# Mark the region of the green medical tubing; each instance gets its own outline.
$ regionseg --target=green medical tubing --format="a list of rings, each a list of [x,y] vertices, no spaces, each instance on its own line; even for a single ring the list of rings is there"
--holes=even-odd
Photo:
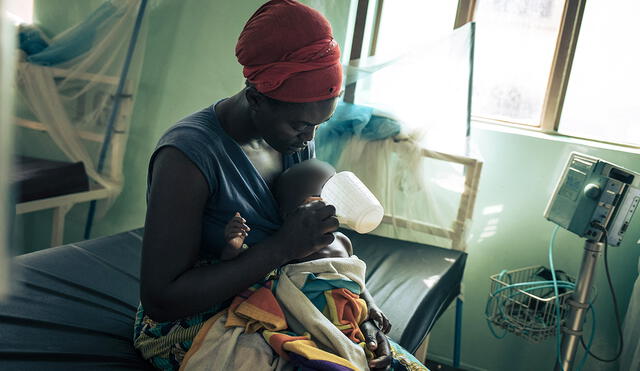
[[[548,282],[550,281],[533,281],[521,283],[511,284],[498,289],[492,293],[492,297],[488,300],[485,309],[485,316],[489,317],[489,308],[492,301],[499,293],[506,290],[524,286],[537,285],[526,289],[520,290],[525,292],[532,291],[538,289],[551,288],[556,287]],[[487,323],[491,333],[498,339],[501,339],[505,337],[508,331],[506,330],[502,335],[498,335],[495,331],[491,322],[488,318]],[[576,287],[573,283],[566,281],[556,281],[558,287],[570,289],[574,289]],[[510,296],[512,297],[518,294],[520,292],[516,292],[516,293]],[[505,314],[500,306],[500,310],[503,315]],[[507,271],[502,271],[501,275],[505,273]]]
[[[553,252],[554,242],[560,226],[556,225],[552,232],[549,244],[548,256],[550,268],[552,274],[552,278],[554,287],[556,316],[556,353],[558,363],[562,369],[561,350],[561,336],[560,313],[560,305],[558,295],[558,284],[555,272],[553,261]]]
[[[552,281],[534,281],[507,285],[494,291],[489,299],[485,308],[485,314],[488,318],[490,304],[497,294],[503,291],[519,287],[535,285],[535,286],[520,290],[526,292],[539,289],[554,288],[556,319],[556,353],[558,364],[562,365],[561,354],[561,324],[560,311],[559,288],[575,289],[575,283],[564,281],[558,281],[555,273],[555,269],[553,261],[553,250],[557,233],[559,226],[555,226],[552,232],[549,244],[548,254],[549,264],[552,275]],[[590,353],[590,349],[594,341],[596,329],[596,318],[595,309],[592,302],[587,310],[591,312],[592,321],[592,329],[588,343],[585,348],[586,350],[581,360],[577,370],[582,370]],[[491,323],[487,318],[488,327],[495,338],[501,339],[505,337],[508,331],[507,330],[501,335],[497,335]],[[502,270],[498,278],[502,279],[507,270]],[[517,295],[517,292],[510,297]],[[501,313],[503,313],[502,308],[500,308]]]
[[[555,286],[551,284],[547,284],[547,285],[536,286],[526,289],[518,290],[523,292],[527,292],[540,289],[551,288],[555,287]],[[572,290],[575,289],[575,285],[571,284],[567,285],[560,284],[561,280],[559,283],[558,281],[558,287],[561,288],[567,288]],[[517,292],[508,297],[510,299],[519,294],[521,293]],[[499,307],[501,314],[504,315],[504,313],[502,307]],[[503,289],[507,289],[511,287],[505,287]],[[499,292],[497,289],[496,293]],[[504,291],[502,289],[500,291]],[[527,284],[529,283],[524,283]]]

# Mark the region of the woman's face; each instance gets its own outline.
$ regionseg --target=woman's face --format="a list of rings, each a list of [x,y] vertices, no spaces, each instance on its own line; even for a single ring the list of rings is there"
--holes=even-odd
[[[273,102],[263,97],[256,100],[256,104],[252,106],[254,126],[262,138],[273,148],[282,154],[290,154],[304,149],[309,141],[313,139],[318,125],[330,119],[337,105],[339,97],[319,102],[303,103],[293,103]]]

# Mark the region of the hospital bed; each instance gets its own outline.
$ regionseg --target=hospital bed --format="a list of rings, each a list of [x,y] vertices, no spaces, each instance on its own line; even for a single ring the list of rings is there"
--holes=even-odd
[[[140,254],[143,230],[139,229],[114,235],[44,250],[13,258],[13,289],[9,296],[0,301],[0,370],[141,370],[150,368],[134,350],[132,342],[134,317],[138,303]],[[464,252],[370,235],[360,235],[348,230],[343,230],[353,241],[355,254],[367,263],[367,285],[377,302],[394,324],[389,336],[410,351],[416,351],[439,317],[460,292],[460,285],[467,256]]]

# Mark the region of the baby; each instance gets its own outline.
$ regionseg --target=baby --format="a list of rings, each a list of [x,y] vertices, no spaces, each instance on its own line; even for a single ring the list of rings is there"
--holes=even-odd
[[[320,199],[319,195],[326,181],[335,174],[335,169],[327,163],[313,159],[298,164],[288,169],[276,179],[274,189],[274,196],[279,205],[281,216],[285,217],[299,206],[305,203]],[[222,250],[220,260],[227,260],[233,259],[248,248],[244,241],[250,229],[246,224],[246,220],[237,212],[226,226],[225,231],[226,246]],[[290,263],[295,263],[333,257],[347,258],[353,255],[352,243],[347,236],[340,232],[334,232],[335,239],[332,243],[318,251],[304,258]],[[377,306],[367,289],[361,292],[361,297],[367,303],[369,319],[373,319],[384,333],[388,333],[391,327],[389,320]]]

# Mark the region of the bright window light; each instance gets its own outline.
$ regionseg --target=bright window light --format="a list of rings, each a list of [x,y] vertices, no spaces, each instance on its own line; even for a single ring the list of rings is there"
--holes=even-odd
[[[435,1],[413,0],[394,0],[384,2],[381,19],[376,50],[376,55],[396,57],[410,51],[415,50],[416,46],[428,44],[450,33],[453,29],[457,6],[457,1]]]
[[[476,32],[474,75],[473,114],[475,116],[536,126],[540,125],[540,118],[564,5],[564,0],[478,0],[474,18],[477,23]]]
[[[377,38],[375,57],[360,66],[396,58],[394,62],[371,74],[363,72],[356,88],[355,103],[375,107],[391,114],[402,123],[407,132],[417,128],[430,134],[424,135],[421,144],[431,149],[461,154],[465,153],[465,137],[467,129],[467,110],[470,69],[471,30],[469,26],[453,30],[458,1],[391,0],[383,2],[379,32]],[[457,187],[455,178],[448,184],[441,184],[445,188]]]
[[[29,24],[33,23],[33,0],[5,0],[5,10],[8,18],[15,24],[20,24],[24,23]]]
[[[493,205],[485,207],[482,212],[484,216],[485,215],[490,215],[503,213],[502,212],[504,208],[504,205],[500,204],[498,205]]]
[[[584,13],[563,110],[558,131],[565,134],[612,142],[640,145],[640,100],[637,95],[640,84],[640,48],[638,48],[636,18],[640,11],[640,2],[637,0],[589,1]]]

